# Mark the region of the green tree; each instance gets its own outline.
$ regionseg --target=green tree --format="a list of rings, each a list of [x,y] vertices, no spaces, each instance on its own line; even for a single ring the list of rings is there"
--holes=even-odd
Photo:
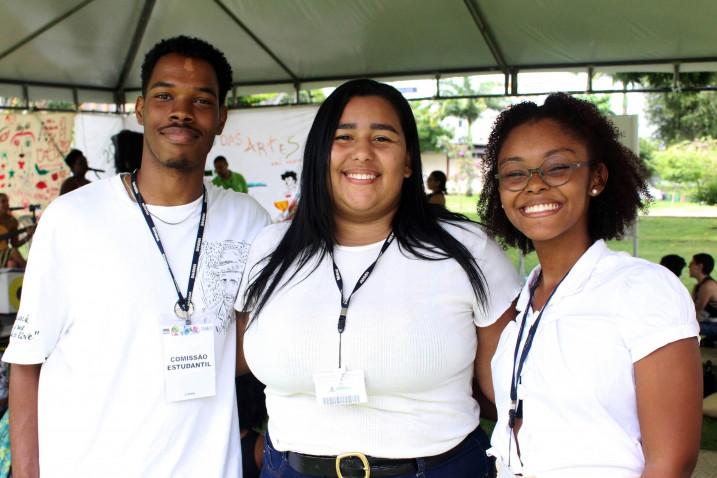
[[[432,101],[413,102],[411,105],[417,125],[421,151],[446,151],[448,145],[453,134],[452,130],[446,127],[441,124],[440,106]]]
[[[656,141],[646,138],[639,138],[639,156],[644,162],[649,172],[650,176],[653,176],[657,174],[657,171],[655,167],[655,153],[658,151],[659,147],[658,143]]]
[[[655,168],[662,181],[661,186],[669,188],[674,192],[693,195],[696,199],[711,203],[717,202],[717,197],[713,198],[714,193],[717,189],[717,140],[710,138],[674,144],[663,150],[654,152],[654,162]]]
[[[487,109],[486,101],[482,98],[470,98],[473,96],[480,94],[480,90],[474,89],[469,77],[463,77],[461,82],[452,81],[443,83],[447,97],[455,96],[460,98],[451,98],[442,100],[441,109],[441,113],[442,117],[454,117],[460,119],[465,120],[467,124],[467,132],[466,143],[472,145],[472,136],[471,132],[473,123],[480,117],[481,113]]]
[[[674,91],[663,93],[652,93],[648,95],[646,109],[648,119],[657,127],[656,135],[665,145],[703,137],[717,137],[717,94],[713,91],[691,92]],[[658,88],[672,88],[674,79],[672,74],[666,73],[620,73],[612,76],[626,84],[636,84],[647,87]],[[717,74],[706,72],[686,73],[680,75],[680,87],[697,87],[709,85],[714,85],[717,81]]]

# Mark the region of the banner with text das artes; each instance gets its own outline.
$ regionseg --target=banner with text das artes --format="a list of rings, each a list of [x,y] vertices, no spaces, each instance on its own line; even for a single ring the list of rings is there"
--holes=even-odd
[[[244,176],[249,185],[249,193],[271,214],[273,221],[281,221],[287,218],[297,203],[303,151],[307,135],[317,110],[318,106],[302,106],[230,111],[223,133],[215,139],[214,145],[207,159],[206,169],[213,169],[213,161],[216,156],[221,155],[225,156],[232,171],[238,172]]]
[[[2,114],[0,124],[0,191],[8,194],[11,206],[26,206],[30,204],[40,204],[43,208],[58,195],[63,180],[71,174],[64,162],[64,156],[71,148],[73,137],[74,113],[35,112],[26,114],[6,113]]]

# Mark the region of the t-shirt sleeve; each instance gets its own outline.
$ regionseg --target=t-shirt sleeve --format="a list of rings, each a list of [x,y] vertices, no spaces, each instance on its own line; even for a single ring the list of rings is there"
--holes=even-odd
[[[485,279],[488,300],[486,304],[480,304],[476,299],[473,306],[475,325],[482,327],[492,325],[510,306],[522,289],[522,281],[515,267],[497,243],[490,238],[486,238],[481,254],[476,258]]]
[[[251,246],[244,269],[236,301],[234,306],[236,311],[243,312],[251,312],[246,309],[244,302],[246,290],[251,282],[259,273],[264,263],[262,260],[273,248],[276,244],[274,230],[277,226],[271,225],[264,228],[255,238]]]
[[[477,225],[470,224],[461,226],[452,225],[447,228],[468,250],[472,254],[480,268],[483,275],[487,299],[483,304],[475,297],[472,305],[475,324],[480,327],[485,327],[492,324],[507,310],[514,299],[519,295],[522,285],[522,281],[515,267],[505,253],[496,242],[489,238],[482,228]]]
[[[661,347],[678,340],[698,336],[699,329],[692,300],[684,285],[670,272],[663,268],[650,264],[628,274],[624,290],[624,299],[619,302],[625,307],[623,320],[621,321],[623,338],[630,352],[633,364]]]
[[[20,306],[11,333],[9,345],[2,358],[4,362],[23,364],[35,364],[44,362],[55,347],[67,324],[68,316],[64,299],[64,286],[66,282],[61,276],[66,269],[62,259],[62,247],[63,241],[58,230],[59,222],[58,211],[51,205],[42,216],[34,236],[23,281]]]

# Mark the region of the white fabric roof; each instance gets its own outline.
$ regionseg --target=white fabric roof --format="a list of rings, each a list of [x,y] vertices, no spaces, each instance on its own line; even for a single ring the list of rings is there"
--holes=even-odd
[[[159,39],[180,34],[202,37],[224,51],[233,67],[236,86],[253,86],[270,84],[311,85],[335,84],[346,78],[365,76],[382,78],[417,77],[488,71],[503,72],[537,69],[573,69],[578,68],[619,69],[626,65],[641,65],[644,69],[671,71],[676,63],[683,70],[717,70],[717,1],[713,0],[333,0],[5,0],[0,18],[0,96],[15,95],[26,85],[31,97],[66,98],[68,88],[78,88],[81,102],[111,100],[114,91],[139,89],[139,68],[145,52]]]

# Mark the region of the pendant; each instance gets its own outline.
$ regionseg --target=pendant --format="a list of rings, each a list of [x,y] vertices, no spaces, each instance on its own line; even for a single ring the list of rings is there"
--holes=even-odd
[[[186,312],[181,306],[179,301],[177,301],[174,307],[174,311],[176,316],[183,320],[187,320],[191,318],[194,309],[193,304],[191,301],[188,304],[188,308]]]

